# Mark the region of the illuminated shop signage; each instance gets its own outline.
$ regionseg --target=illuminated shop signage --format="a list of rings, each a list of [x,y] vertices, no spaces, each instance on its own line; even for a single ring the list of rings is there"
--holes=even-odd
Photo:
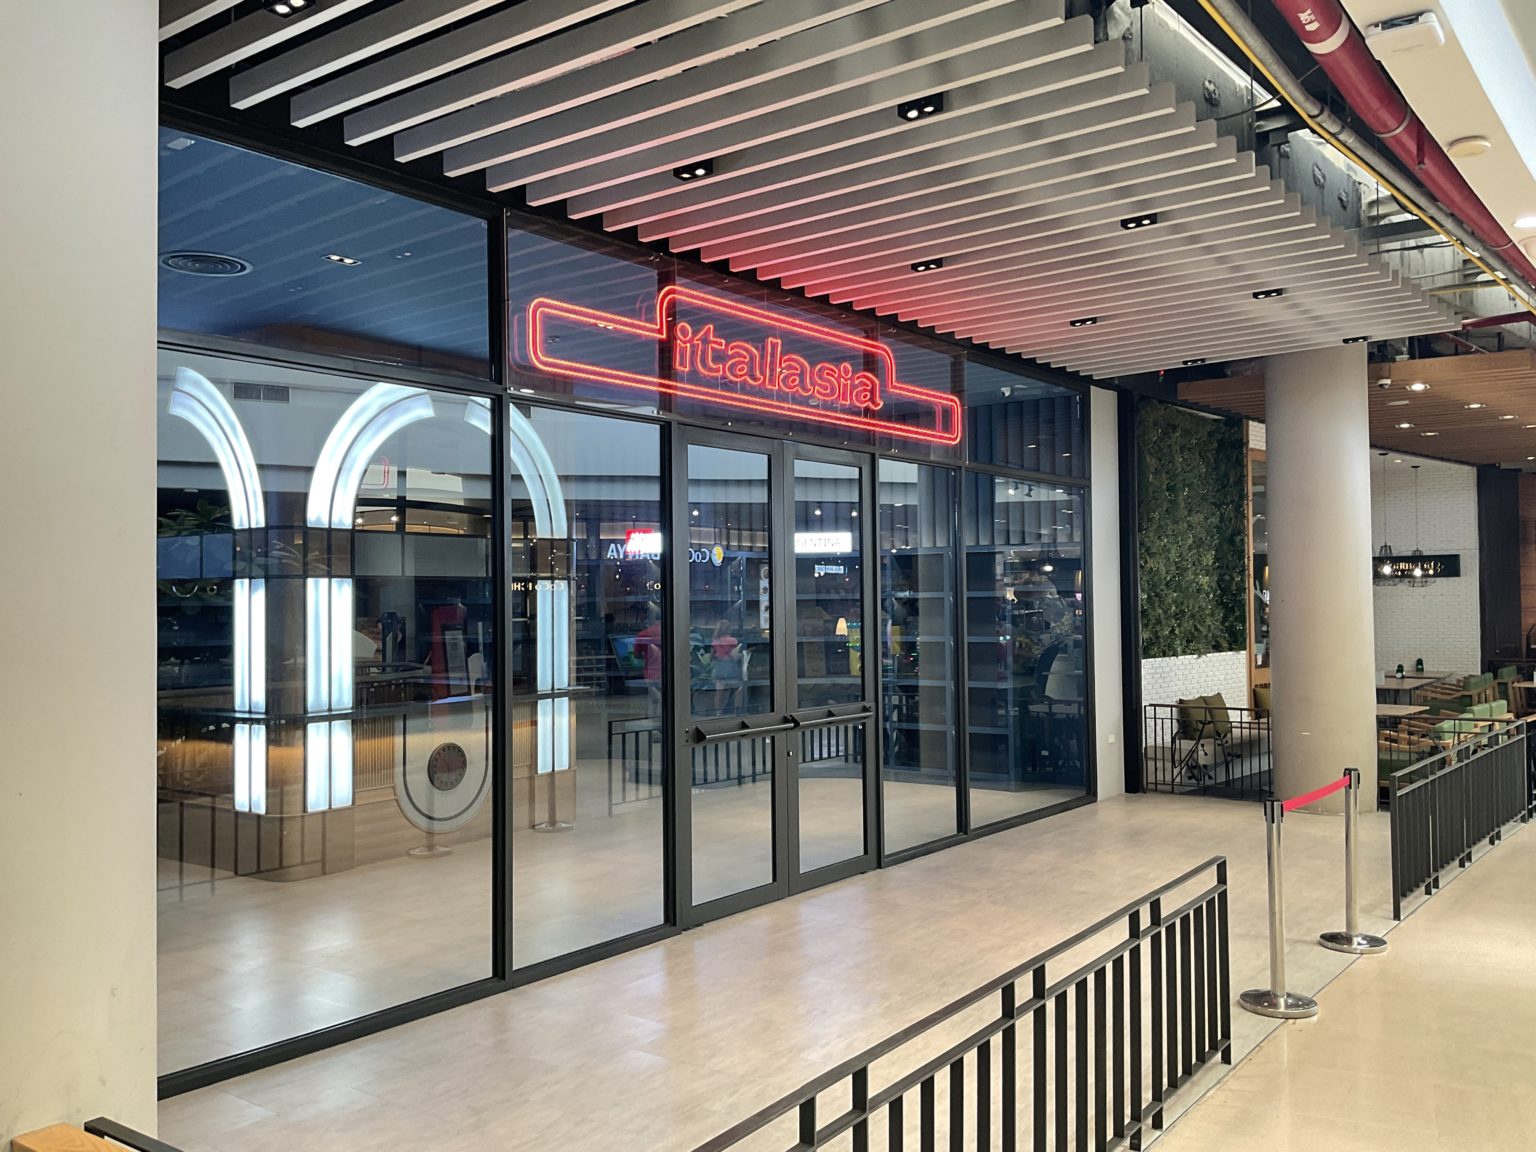
[[[853,536],[851,531],[796,531],[794,539],[794,549],[796,554],[822,554],[853,552]]]
[[[961,405],[953,395],[898,382],[893,355],[884,345],[832,328],[676,286],[667,286],[657,296],[655,321],[640,320],[545,298],[535,299],[528,308],[528,356],[533,365],[546,373],[685,397],[710,405],[880,433],[901,439],[952,445],[961,438]],[[670,361],[660,376],[607,366],[623,362],[624,349],[641,341],[671,344]],[[889,411],[894,400],[908,401],[901,416]]]
[[[1397,557],[1384,561],[1373,557],[1372,566],[1373,576],[1405,580],[1431,578],[1455,578],[1461,576],[1460,553],[1452,554],[1424,555],[1415,556],[1407,555]]]

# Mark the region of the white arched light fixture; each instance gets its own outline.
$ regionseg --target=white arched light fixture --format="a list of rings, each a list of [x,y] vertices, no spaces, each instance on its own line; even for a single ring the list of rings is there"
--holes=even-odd
[[[233,806],[237,812],[266,813],[267,749],[266,700],[266,603],[264,579],[236,575],[232,581],[233,619],[233,707],[237,716],[233,729]],[[232,528],[237,532],[266,528],[264,501],[254,456],[240,421],[227,400],[203,375],[183,366],[177,370],[168,405],[168,414],[187,421],[202,435],[215,455],[229,497]]]
[[[312,812],[348,806],[353,802],[353,736],[350,716],[332,718],[327,714],[350,713],[354,699],[353,629],[354,589],[351,576],[306,578],[306,708],[309,715],[305,740],[305,811]],[[422,389],[380,382],[358,397],[337,422],[318,456],[308,499],[306,516],[308,527],[352,531],[357,493],[369,462],[389,436],[411,424],[434,416],[433,400]]]
[[[535,579],[537,669],[536,674],[537,707],[535,773],[542,774],[567,770],[571,767],[570,650],[570,579],[547,574]],[[530,494],[536,538],[567,541],[569,532],[565,502],[558,474],[543,442],[529,419],[508,403],[509,453]],[[467,405],[465,420],[489,434],[491,430],[490,401],[476,397]]]

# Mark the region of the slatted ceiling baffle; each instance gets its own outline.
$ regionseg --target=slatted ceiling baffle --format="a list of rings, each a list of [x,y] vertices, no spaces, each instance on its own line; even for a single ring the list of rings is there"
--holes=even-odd
[[[309,32],[324,24],[370,4],[375,0],[329,0],[324,5],[317,4],[286,17],[261,9],[228,23],[169,53],[164,59],[164,83],[171,88],[183,87]]]
[[[1273,180],[1162,85],[1151,86],[1144,66],[1127,64],[1122,42],[1094,44],[1089,19],[1064,20],[1064,0],[987,0],[938,6],[918,0],[657,0],[603,4],[525,0],[447,27],[448,0],[404,0],[325,33],[300,27],[294,44],[233,75],[237,103],[326,77],[290,100],[297,125],[345,114],[344,136],[355,143],[391,135],[397,158],[440,158],[446,174],[484,172],[487,185],[600,222],[781,286],[1097,376],[1178,366],[1187,357],[1234,358],[1333,342],[1336,332],[1401,335],[1455,326],[1449,309],[1420,295]],[[895,118],[896,103],[944,91],[945,112],[910,124]],[[712,176],[689,184],[671,178],[673,167],[704,157],[714,162]],[[1126,232],[1120,217],[1155,211],[1156,226]],[[1284,284],[1286,296],[1256,303],[1252,291]],[[913,274],[911,263],[936,257],[943,268]],[[1067,319],[1097,314],[1094,327],[1068,328]]]
[[[383,59],[363,66],[296,95],[290,101],[291,122],[297,127],[305,127],[450,73],[474,63],[511,50],[623,7],[627,0],[523,0],[517,5],[492,13],[419,44],[398,50]]]
[[[230,81],[230,102],[234,108],[246,108],[430,34],[450,24],[497,6],[503,0],[402,0],[378,13],[307,41],[277,57],[236,73]]]
[[[880,93],[883,103],[893,99],[888,78],[905,73],[910,78],[898,91],[911,92],[911,75],[950,57],[1059,23],[1059,0],[966,0],[940,15],[930,0],[891,0],[766,44],[747,55],[715,61],[633,91],[607,97],[450,150],[445,154],[444,169],[450,176],[489,166],[486,185],[494,190],[528,183],[530,203],[542,200],[536,182],[614,156],[638,153],[793,106],[827,107],[840,93]],[[676,155],[685,159],[699,147],[691,142],[680,145]]]
[[[811,100],[795,98],[765,106],[755,90],[741,93],[753,111],[732,121],[714,104],[698,110],[704,123],[686,137],[689,157],[728,156],[821,129],[843,127],[849,145],[860,139],[853,120],[884,134],[904,124],[890,110],[911,91],[911,72],[922,70],[925,83],[945,91],[1024,73],[1014,84],[1027,89],[1029,69],[1090,50],[1092,44],[1085,28],[1044,22],[1019,23],[1019,13],[991,11],[860,53],[841,62],[856,67],[860,80],[834,91],[823,89]],[[531,203],[548,203],[623,185],[669,171],[648,151],[614,149],[611,145],[579,168],[531,183],[527,193]],[[967,47],[956,48],[951,36],[959,32]],[[687,124],[670,126],[681,133]]]
[[[158,38],[162,41],[180,34],[235,7],[242,0],[160,0]]]
[[[343,132],[348,143],[358,144],[395,131],[395,155],[401,161],[417,159],[526,122],[730,56],[877,1],[867,0],[838,7],[823,4],[751,6],[758,1],[679,0],[670,4],[645,3],[617,13],[603,23],[603,36],[595,37],[580,29],[548,38],[533,47],[508,53],[432,84],[347,116]],[[537,86],[538,98],[533,101],[515,94]],[[739,12],[731,21],[718,19]]]
[[[841,124],[731,156],[731,168],[712,177],[708,188],[682,185],[632,203],[633,189],[607,190],[599,196],[569,200],[568,213],[576,217],[602,210],[605,228],[636,227],[643,240],[669,238],[675,250],[686,250],[779,229],[815,229],[821,220],[859,211],[923,210],[964,198],[1019,190],[1013,173],[1044,164],[1073,136],[1092,134],[1109,141],[1105,150],[1193,130],[1192,106],[1166,111],[1166,93],[1148,92],[1145,69],[1138,66],[1122,74],[1102,73],[1085,83],[1064,88],[1053,74],[1082,67],[1081,57],[1044,66],[1010,82],[1045,85],[1041,92],[948,123],[954,134],[927,133],[923,121],[909,126],[907,134],[881,136],[842,146],[835,141]],[[976,166],[990,164],[996,174],[979,173]],[[837,195],[825,191],[836,176]],[[802,140],[809,151],[795,152]]]

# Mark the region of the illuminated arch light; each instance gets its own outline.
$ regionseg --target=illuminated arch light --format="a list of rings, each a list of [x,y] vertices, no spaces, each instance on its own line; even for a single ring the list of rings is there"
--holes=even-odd
[[[326,718],[327,713],[350,712],[354,701],[354,672],[352,646],[354,587],[351,577],[306,578],[306,708],[312,718],[305,728],[305,808],[309,813],[353,804],[353,738],[351,718]],[[434,416],[434,404],[424,389],[380,382],[358,397],[336,423],[318,456],[307,502],[306,519],[309,527],[352,531],[358,489],[371,459],[388,437],[411,424]]]
[[[233,802],[236,812],[266,812],[267,770],[267,724],[260,720],[238,719],[239,715],[264,716],[266,712],[266,608],[264,579],[237,576],[232,580],[233,620],[233,706],[237,716],[233,730]],[[228,401],[205,377],[190,368],[179,367],[167,406],[169,414],[189,422],[203,437],[215,455],[230,499],[232,528],[238,532],[266,527],[264,503],[257,466],[245,431]]]
[[[570,647],[570,580],[550,577],[535,580],[537,670],[535,773],[543,774],[567,770],[571,767]],[[528,488],[537,538],[562,540],[570,537],[565,502],[557,471],[540,436],[532,424],[516,407],[508,404],[509,454]],[[490,401],[478,397],[469,402],[464,419],[489,434],[491,430]]]

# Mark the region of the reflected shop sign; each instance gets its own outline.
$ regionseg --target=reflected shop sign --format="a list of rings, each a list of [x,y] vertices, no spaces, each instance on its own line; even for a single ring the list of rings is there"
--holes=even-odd
[[[885,345],[831,327],[673,285],[657,294],[654,320],[642,320],[545,298],[534,299],[528,307],[528,355],[532,364],[545,373],[684,397],[711,406],[878,433],[905,440],[954,445],[961,437],[961,402],[951,394],[898,382],[893,354]],[[659,376],[611,366],[624,363],[629,349],[656,343],[671,346],[670,362]]]

